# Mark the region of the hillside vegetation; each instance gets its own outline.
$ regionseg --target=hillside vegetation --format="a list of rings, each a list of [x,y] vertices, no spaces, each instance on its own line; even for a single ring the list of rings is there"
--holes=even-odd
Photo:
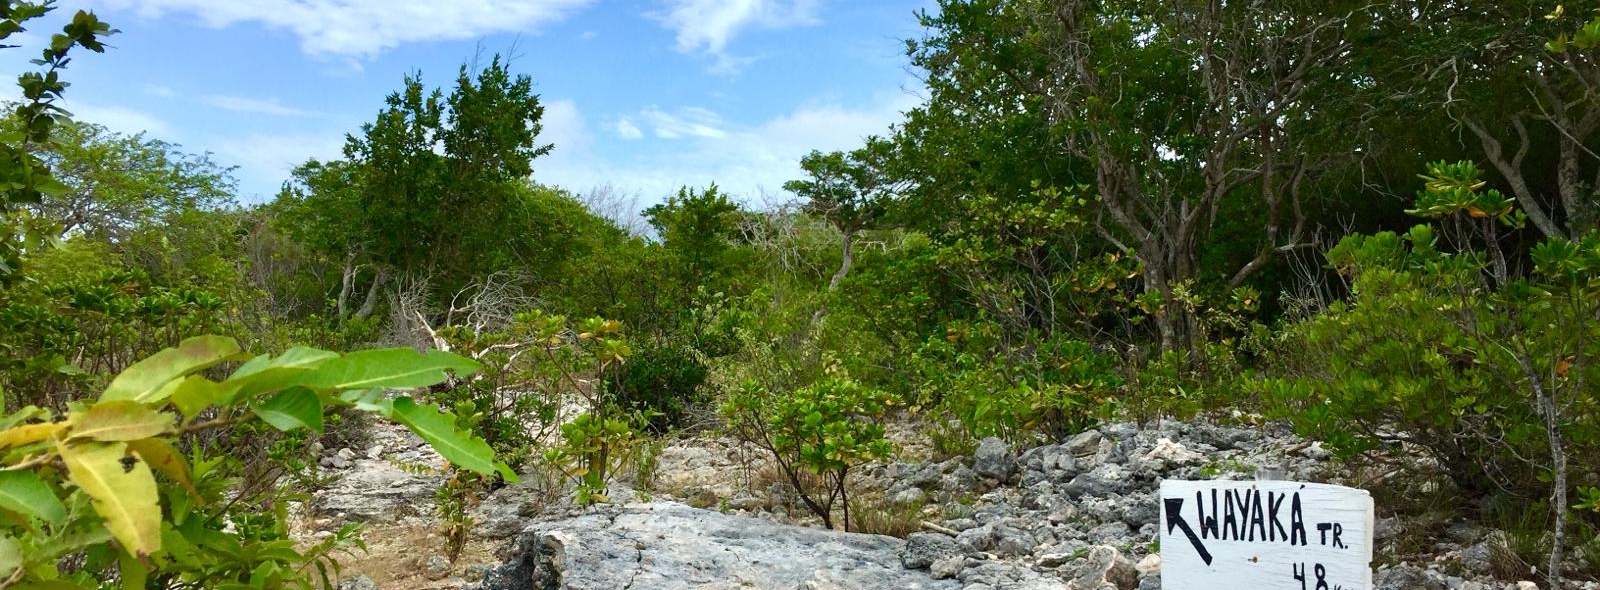
[[[807,154],[781,205],[758,206],[713,184],[684,187],[634,216],[607,191],[581,193],[539,182],[542,105],[531,80],[496,58],[436,90],[408,76],[333,161],[306,160],[270,203],[239,203],[227,167],[158,139],[68,119],[59,107],[67,58],[92,60],[114,29],[83,13],[40,50],[0,130],[0,587],[311,588],[336,579],[336,554],[362,542],[353,526],[310,548],[289,540],[286,506],[321,482],[313,446],[344,444],[384,418],[408,425],[451,463],[438,505],[455,552],[466,541],[465,508],[486,491],[536,469],[565,474],[582,502],[608,502],[608,482],[661,437],[725,432],[763,447],[806,506],[830,528],[852,529],[851,468],[893,455],[884,424],[909,420],[945,455],[969,454],[987,436],[1021,447],[1065,439],[1106,420],[1284,421],[1366,474],[1386,511],[1448,513],[1506,531],[1544,582],[1600,576],[1600,2],[1478,0],[1433,2],[941,0],[905,49],[928,94],[887,136],[865,138],[858,150]],[[29,24],[45,6],[0,2],[0,41]]]

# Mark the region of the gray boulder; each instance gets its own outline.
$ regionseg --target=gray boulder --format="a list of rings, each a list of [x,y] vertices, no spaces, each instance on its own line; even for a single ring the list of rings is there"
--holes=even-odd
[[[1008,445],[1000,439],[993,437],[982,439],[975,453],[972,468],[977,475],[1003,481],[1009,479],[1016,467],[1016,460]]]
[[[905,542],[895,538],[784,525],[693,508],[673,502],[654,502],[602,507],[579,517],[533,525],[517,538],[510,561],[490,573],[478,588],[485,590],[541,589],[550,590],[611,590],[621,588],[647,588],[665,590],[704,588],[794,589],[798,588],[954,590],[962,586],[951,580],[934,580],[928,572],[903,568],[900,555]]]
[[[948,536],[940,533],[918,532],[908,536],[900,554],[901,564],[908,569],[921,569],[928,568],[936,561],[961,554],[962,552],[955,540]]]
[[[1427,570],[1407,565],[1399,565],[1377,571],[1373,578],[1373,589],[1378,590],[1446,590],[1447,586],[1443,581],[1429,576]]]
[[[357,574],[353,576],[339,580],[336,586],[337,590],[379,590],[377,584],[366,575]]]
[[[1137,584],[1137,573],[1132,563],[1122,556],[1116,548],[1109,546],[1098,546],[1091,549],[1086,559],[1081,562],[1066,587],[1073,590],[1134,589]]]

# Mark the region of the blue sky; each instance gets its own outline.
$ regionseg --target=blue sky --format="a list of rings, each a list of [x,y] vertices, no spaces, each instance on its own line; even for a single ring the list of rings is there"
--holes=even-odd
[[[797,160],[808,151],[858,148],[864,136],[883,133],[921,99],[920,83],[907,67],[902,41],[920,34],[913,12],[934,6],[931,0],[107,0],[78,4],[67,0],[49,22],[14,40],[25,47],[0,54],[0,72],[18,73],[60,19],[79,9],[90,9],[119,30],[106,54],[79,53],[69,68],[66,107],[81,119],[178,143],[187,152],[210,152],[223,164],[235,166],[241,200],[248,202],[271,198],[294,165],[308,158],[338,157],[345,135],[371,119],[407,73],[420,71],[431,88],[452,82],[460,65],[479,52],[510,54],[513,72],[531,75],[546,107],[542,140],[557,145],[554,154],[534,161],[535,179],[583,193],[603,184],[648,206],[683,185],[702,186],[714,182],[749,203],[784,197],[779,185],[799,175]]]

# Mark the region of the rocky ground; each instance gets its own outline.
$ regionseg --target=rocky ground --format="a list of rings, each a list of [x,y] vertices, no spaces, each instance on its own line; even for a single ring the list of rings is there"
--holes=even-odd
[[[919,530],[904,538],[826,531],[800,508],[756,449],[724,440],[694,438],[662,447],[652,470],[623,474],[611,505],[578,509],[554,478],[535,475],[491,494],[474,512],[474,541],[454,565],[444,558],[430,508],[439,477],[403,465],[437,465],[439,458],[403,430],[380,429],[368,450],[333,452],[323,461],[338,480],[318,494],[307,513],[306,532],[312,536],[351,519],[368,522],[370,554],[349,559],[343,588],[454,588],[474,584],[486,590],[537,588],[590,589],[637,588],[857,588],[1146,590],[1160,588],[1156,489],[1161,479],[1280,479],[1353,484],[1352,475],[1332,466],[1329,452],[1280,428],[1170,422],[1143,428],[1113,423],[1066,440],[1015,453],[997,440],[984,441],[971,457],[873,464],[853,475],[857,494]],[[1443,523],[1443,534],[1423,553],[1398,548],[1410,523],[1386,515],[1380,504],[1375,549],[1383,564],[1373,577],[1376,589],[1478,590],[1525,589],[1531,584],[1504,575],[1528,568],[1507,549],[1504,534],[1463,523]],[[1600,583],[1572,582],[1569,588],[1600,590]]]

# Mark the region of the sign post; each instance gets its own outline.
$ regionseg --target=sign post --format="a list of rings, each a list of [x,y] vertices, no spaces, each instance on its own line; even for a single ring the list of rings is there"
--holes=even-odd
[[[1162,590],[1195,590],[1233,587],[1251,590],[1371,590],[1374,504],[1365,490],[1332,485],[1286,481],[1194,481],[1166,480],[1160,485]]]

